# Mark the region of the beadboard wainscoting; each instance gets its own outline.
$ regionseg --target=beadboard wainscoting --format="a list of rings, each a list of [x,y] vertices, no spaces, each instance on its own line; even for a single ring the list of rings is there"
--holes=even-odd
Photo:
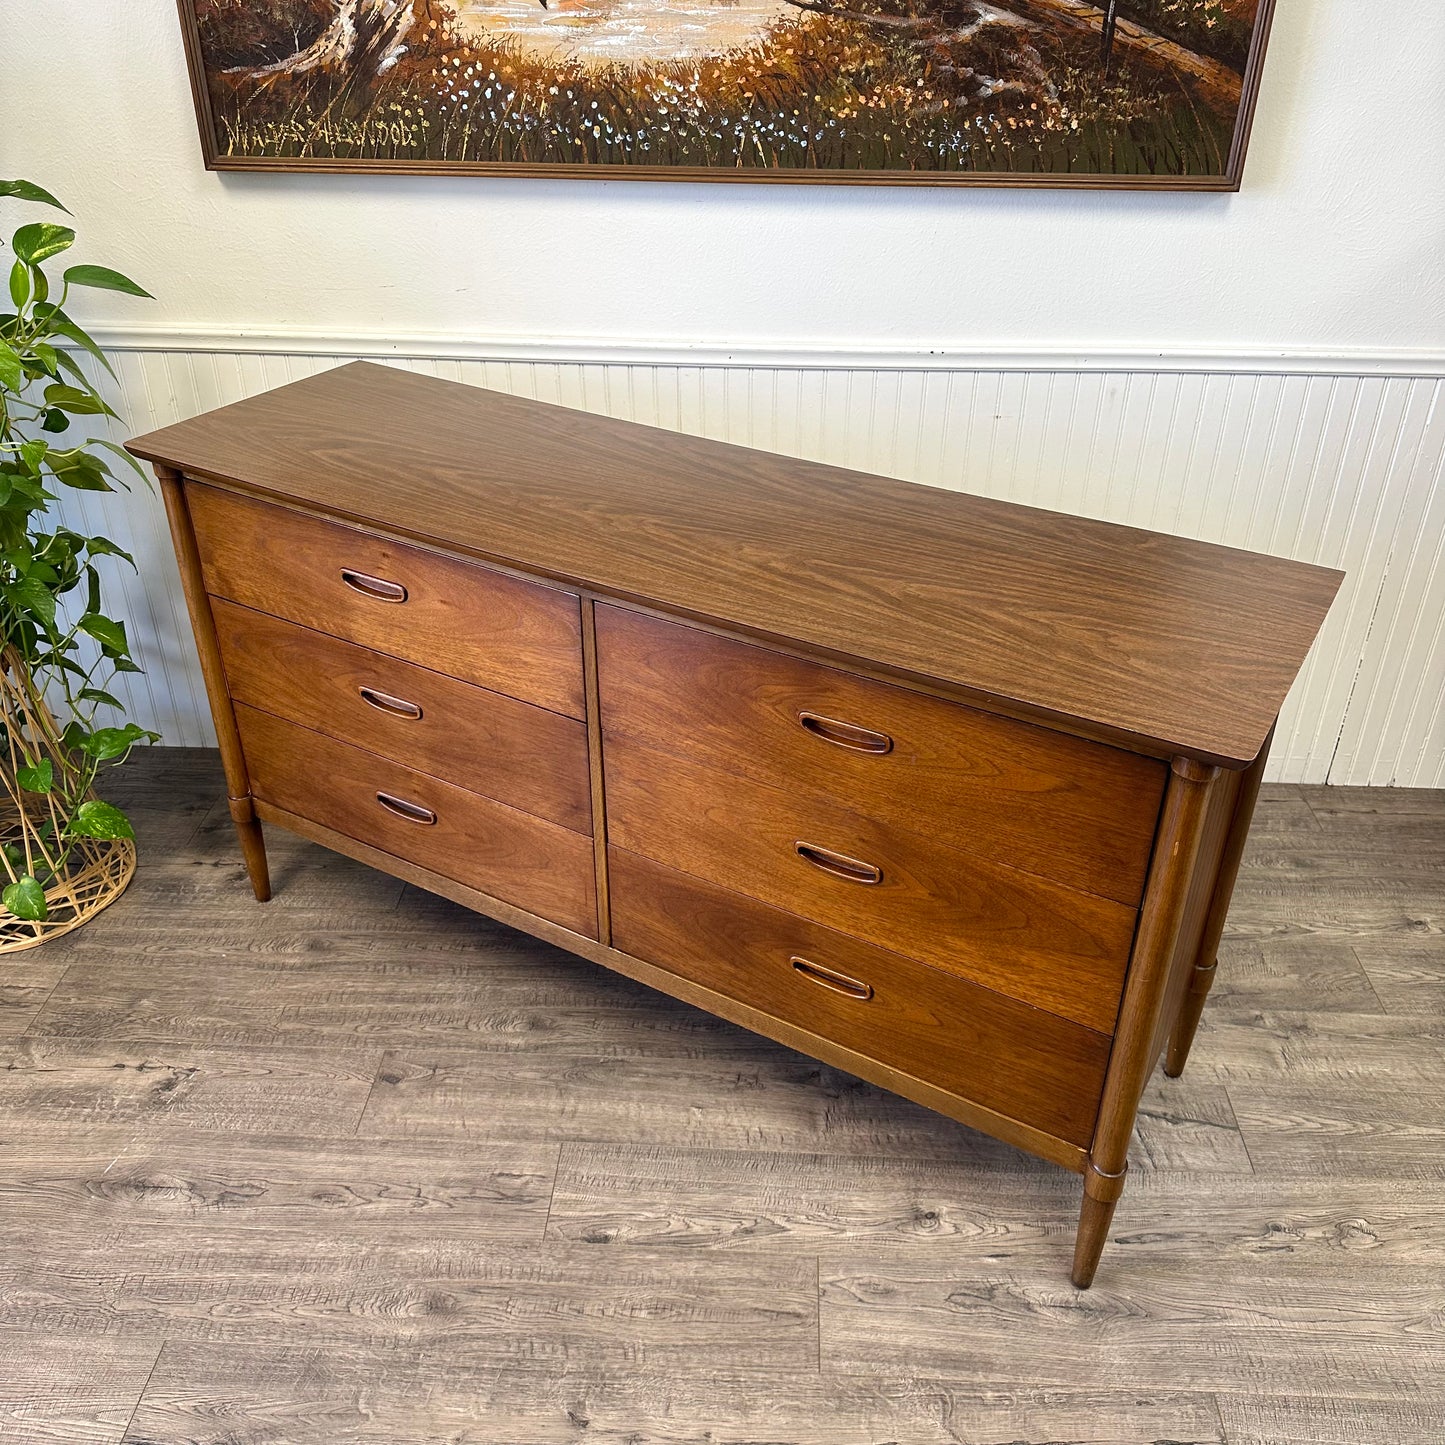
[[[364,355],[439,376],[664,427],[889,475],[1344,568],[1348,581],[1286,707],[1272,756],[1271,778],[1291,782],[1445,787],[1445,486],[1445,380],[1381,366],[1371,374],[1335,374],[1327,364],[1201,370],[1165,355],[1148,367],[1131,359],[1112,370],[1061,356],[1052,364],[940,360],[867,365],[867,357],[751,356],[744,365],[653,347],[646,358],[595,351],[570,362],[549,349],[526,355],[480,345],[442,357],[403,346],[385,351],[354,341],[213,340],[115,334],[104,338],[118,381],[108,384],[131,433],[146,431]],[[145,674],[117,680],[133,716],[180,746],[214,741],[159,497],[138,492],[129,496],[74,495],[63,502],[79,525],[105,531],[134,552],[140,571],[113,584],[116,608],[128,621]]]

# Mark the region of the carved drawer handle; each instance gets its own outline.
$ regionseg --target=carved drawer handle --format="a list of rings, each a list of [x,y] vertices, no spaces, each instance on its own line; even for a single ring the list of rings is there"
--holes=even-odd
[[[799,956],[794,956],[789,960],[793,969],[816,984],[859,1001],[866,1001],[873,998],[874,991],[871,985]]]
[[[423,806],[378,790],[376,794],[376,801],[391,813],[407,821],[423,825],[434,825],[437,821],[437,815],[434,811]]]
[[[838,746],[873,755],[884,755],[891,751],[894,741],[888,734],[827,717],[810,711],[799,711],[798,719],[801,726],[813,735]]]
[[[795,851],[803,860],[824,871],[847,881],[868,885],[878,884],[882,881],[883,872],[878,866],[802,840],[795,842]]]
[[[404,603],[408,597],[407,588],[401,584],[354,570],[343,568],[340,574],[342,582],[352,590],[371,599],[389,603]]]
[[[420,720],[424,714],[422,708],[415,703],[390,695],[367,686],[361,686],[358,690],[362,700],[374,708],[385,713],[410,720]]]

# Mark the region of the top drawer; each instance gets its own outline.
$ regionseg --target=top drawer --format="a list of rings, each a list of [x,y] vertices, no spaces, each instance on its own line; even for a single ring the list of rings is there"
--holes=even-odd
[[[1167,769],[1163,763],[1108,747],[620,608],[596,607],[603,731],[797,793],[812,794],[895,827],[924,834],[941,843],[1134,907],[1142,895]]]
[[[573,594],[191,481],[185,487],[208,592],[576,718],[584,715],[579,601]]]

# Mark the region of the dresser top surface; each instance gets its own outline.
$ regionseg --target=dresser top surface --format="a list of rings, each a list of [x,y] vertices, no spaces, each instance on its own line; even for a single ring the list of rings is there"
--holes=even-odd
[[[353,363],[151,433],[129,444],[137,455],[179,470],[633,601],[644,602],[915,676],[1030,715],[1070,719],[1126,744],[1239,766],[1255,758],[1338,589],[1342,574],[1330,569],[843,469],[501,394],[369,363]]]

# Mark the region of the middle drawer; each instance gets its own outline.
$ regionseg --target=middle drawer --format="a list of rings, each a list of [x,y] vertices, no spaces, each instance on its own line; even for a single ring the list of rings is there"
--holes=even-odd
[[[215,597],[212,606],[231,695],[242,702],[580,832],[591,832],[589,759],[585,723]]]

